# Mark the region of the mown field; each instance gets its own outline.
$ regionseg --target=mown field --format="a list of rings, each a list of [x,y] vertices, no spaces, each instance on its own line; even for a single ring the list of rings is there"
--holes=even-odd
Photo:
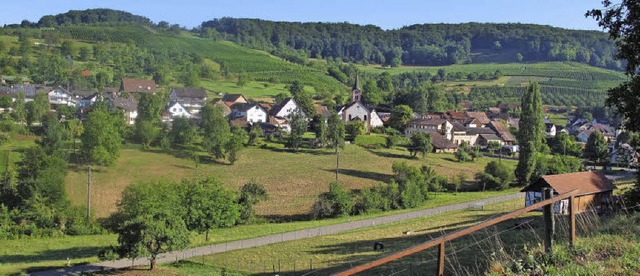
[[[457,211],[444,214],[358,230],[334,235],[318,237],[211,255],[187,259],[193,263],[211,267],[224,268],[249,274],[264,275],[272,274],[274,267],[279,275],[298,275],[302,272],[309,272],[310,265],[317,271],[314,275],[328,275],[357,264],[383,256],[456,230],[461,229],[512,210],[523,207],[523,200],[516,200],[485,206],[484,210],[471,210]],[[495,239],[490,239],[476,246],[469,246],[491,235],[512,227],[515,220],[510,220],[486,231],[482,231],[475,235],[447,244],[449,252],[458,251],[456,260],[450,256],[446,266],[461,264],[467,265],[476,263],[480,265],[497,245],[491,246]],[[373,272],[368,272],[363,275],[386,275],[406,269],[413,267],[416,271],[434,271],[436,263],[433,259],[437,256],[435,248],[387,265]],[[509,248],[515,248],[524,242],[533,240],[532,232],[528,230],[513,230],[500,238],[509,243]],[[385,251],[372,251],[373,242],[383,242]],[[165,268],[182,273],[182,268],[165,264]],[[518,218],[538,217],[540,213],[531,213]],[[403,234],[412,230],[412,234]],[[533,224],[540,226],[540,222]],[[412,275],[408,273],[401,275]]]
[[[211,176],[223,181],[228,188],[237,189],[251,180],[265,185],[271,199],[256,206],[258,215],[273,217],[286,220],[290,217],[306,214],[321,193],[328,191],[328,183],[335,179],[335,156],[332,151],[322,149],[302,150],[296,153],[283,148],[281,144],[270,143],[263,148],[251,147],[240,152],[238,161],[232,166],[223,161],[210,161],[203,156],[198,167],[193,160],[156,150],[122,149],[120,157],[113,166],[102,168],[94,168],[92,175],[92,207],[97,217],[105,217],[116,210],[116,204],[123,189],[132,182],[165,179],[178,181],[186,177],[204,177]],[[425,160],[411,158],[408,151],[401,149],[367,149],[354,145],[348,145],[340,152],[340,182],[349,189],[360,189],[388,179],[392,175],[391,166],[393,162],[406,162],[412,166],[430,165],[437,173],[451,177],[462,170],[470,181],[476,172],[481,171],[490,159],[484,158],[472,163],[458,163],[452,154],[428,154]],[[66,180],[66,187],[72,202],[77,205],[84,205],[86,200],[86,169],[71,167]],[[516,161],[503,161],[515,168]]]
[[[65,266],[99,262],[97,255],[100,249],[117,244],[117,236],[113,234],[105,234],[103,235],[93,235],[58,237],[34,238],[1,241],[0,252],[0,275],[26,273],[30,271],[50,269]],[[246,225],[241,225],[230,228],[215,229],[211,231],[209,241],[205,240],[204,234],[191,233],[191,239],[190,247],[194,247],[257,237],[329,225],[406,212],[422,208],[428,208],[470,201],[503,195],[516,192],[517,188],[498,192],[494,191],[458,193],[442,193],[429,200],[422,206],[416,209],[396,210],[384,213],[379,213],[339,218],[320,220],[299,221],[282,223],[266,223]],[[181,269],[196,269],[200,267],[180,266],[180,274],[193,275],[189,272]]]
[[[640,270],[637,259],[640,255],[638,236],[637,215],[624,213],[602,217],[590,212],[579,214],[576,219],[578,237],[575,246],[568,245],[569,227],[567,216],[556,216],[553,254],[543,253],[544,225],[541,213],[533,211],[447,243],[445,247],[445,275],[454,275],[533,275],[636,275]],[[418,219],[328,236],[318,237],[205,256],[194,257],[178,265],[170,264],[162,266],[168,271],[182,275],[188,274],[187,269],[225,269],[250,275],[329,275],[441,236],[470,226],[522,207],[522,199],[486,206],[485,210],[465,210],[430,217],[426,219]],[[437,270],[437,248],[432,248],[357,274],[362,275],[430,275]],[[385,247],[385,251],[373,251],[374,242],[382,242]],[[524,227],[515,226],[526,222]],[[512,274],[506,271],[519,271]]]

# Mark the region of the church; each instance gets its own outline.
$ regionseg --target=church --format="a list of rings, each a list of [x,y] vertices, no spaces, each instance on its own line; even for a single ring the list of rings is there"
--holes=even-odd
[[[363,121],[365,126],[370,130],[370,129],[383,126],[383,122],[374,108],[369,108],[362,103],[362,96],[363,92],[360,86],[359,81],[359,77],[356,75],[355,83],[352,89],[351,94],[351,104],[347,105],[343,107],[339,110],[338,114],[345,123],[353,121]]]

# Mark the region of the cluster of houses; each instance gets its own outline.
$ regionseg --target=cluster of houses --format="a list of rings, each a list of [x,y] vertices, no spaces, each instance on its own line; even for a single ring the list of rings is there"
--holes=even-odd
[[[460,111],[449,111],[445,112],[429,114],[420,116],[410,122],[405,129],[405,135],[410,136],[416,132],[423,132],[429,134],[432,139],[432,145],[435,152],[455,152],[461,144],[465,143],[465,145],[486,147],[493,142],[509,148],[513,151],[517,151],[516,140],[514,136],[510,131],[508,127],[518,128],[518,120],[509,118],[505,120],[497,116],[491,116],[484,112]]]
[[[233,125],[245,127],[258,123],[267,129],[281,129],[285,131],[290,131],[289,119],[294,112],[300,112],[304,118],[310,118],[315,114],[305,114],[293,98],[287,98],[276,104],[250,102],[242,94],[225,94],[218,98],[209,101],[206,91],[202,88],[187,87],[183,88],[173,88],[169,94],[169,102],[161,116],[163,122],[170,122],[177,117],[184,117],[192,119],[198,119],[200,110],[204,105],[209,104],[220,106]],[[24,85],[0,86],[0,95],[9,95],[15,100],[19,92],[25,93],[25,101],[32,101],[37,93],[47,93],[50,104],[54,106],[59,106],[63,105],[77,108],[80,115],[86,114],[100,97],[111,106],[123,111],[125,119],[128,124],[133,125],[137,117],[138,99],[134,94],[154,94],[158,91],[154,80],[123,78],[119,87],[105,87],[101,94],[96,91],[68,90],[61,87],[54,88],[42,86]],[[383,126],[383,117],[388,119],[389,113],[380,114],[373,108],[365,106],[361,100],[362,92],[357,78],[352,91],[352,103],[342,107],[337,111],[339,115],[345,122],[356,121],[362,121],[368,129]],[[319,114],[328,117],[331,113],[327,106],[315,106],[315,111]]]

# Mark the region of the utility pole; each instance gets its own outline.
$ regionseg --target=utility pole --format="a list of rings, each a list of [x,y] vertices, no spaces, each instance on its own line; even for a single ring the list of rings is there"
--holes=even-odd
[[[91,208],[91,165],[88,165],[87,176],[87,218],[87,222],[91,221],[90,220]]]
[[[336,174],[335,176],[336,180],[335,178],[336,183],[340,183],[338,182],[339,166],[339,155],[338,146],[336,145]]]

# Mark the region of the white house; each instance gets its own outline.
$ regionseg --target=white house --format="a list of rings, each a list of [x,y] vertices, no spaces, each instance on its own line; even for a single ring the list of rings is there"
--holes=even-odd
[[[544,121],[545,127],[545,135],[548,137],[555,137],[557,133],[557,129],[554,123],[551,122],[547,120]]]
[[[245,118],[248,123],[268,122],[267,112],[263,107],[258,104],[248,103],[237,103],[232,106],[231,118],[234,119],[241,118]]]
[[[175,102],[173,102],[168,105],[165,111],[162,115],[162,121],[164,122],[168,122],[173,121],[173,119],[177,117],[182,117],[191,118],[194,116],[190,113],[189,113],[187,109],[179,103]]]
[[[405,136],[411,136],[415,132],[426,132],[424,133],[434,132],[438,133],[451,142],[453,139],[453,124],[448,121],[444,119],[415,119],[410,121],[405,129]]]
[[[206,103],[207,95],[204,88],[189,87],[183,88],[173,88],[170,94],[170,98],[171,102],[178,102],[184,107],[190,110],[191,113],[198,113],[202,107]]]
[[[299,110],[301,112],[302,112],[303,117],[307,118],[307,114],[306,114],[301,110],[296,102],[293,98],[286,98],[280,103],[272,108],[270,112],[270,115],[276,117],[282,118],[286,118],[286,119],[290,118],[290,115]]]
[[[63,89],[58,88],[60,89],[54,89],[47,93],[48,99],[49,99],[49,103],[53,105],[61,105],[74,106],[74,108],[77,104],[73,96],[68,93]]]

